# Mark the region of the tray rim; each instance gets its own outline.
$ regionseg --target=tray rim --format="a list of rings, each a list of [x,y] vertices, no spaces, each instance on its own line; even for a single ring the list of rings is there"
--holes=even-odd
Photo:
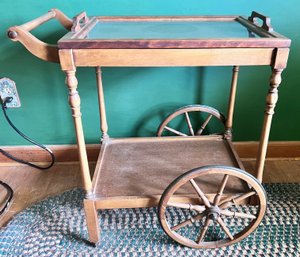
[[[124,49],[168,49],[173,48],[178,49],[187,48],[191,49],[196,48],[228,48],[237,47],[241,48],[282,47],[290,47],[291,40],[280,34],[274,31],[268,31],[251,22],[244,17],[240,16],[92,16],[86,24],[77,32],[69,32],[57,42],[60,49]],[[259,38],[223,38],[179,39],[123,39],[84,39],[85,35],[97,24],[99,20],[104,21],[132,21],[136,22],[143,21],[187,21],[185,22],[194,21],[227,21],[237,22],[240,24],[261,37]]]

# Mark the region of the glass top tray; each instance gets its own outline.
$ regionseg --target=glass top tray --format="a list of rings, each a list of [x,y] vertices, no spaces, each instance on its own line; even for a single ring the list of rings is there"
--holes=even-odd
[[[289,47],[291,41],[275,31],[269,25],[265,25],[265,19],[262,26],[241,16],[207,16],[185,17],[181,16],[169,17],[149,17],[145,16],[139,17],[88,17],[82,14],[78,19],[74,18],[74,24],[71,32],[65,35],[58,43],[59,48],[77,48],[82,49],[86,48],[90,49],[107,48],[202,48],[250,47]]]
[[[89,32],[86,36],[87,39],[133,39],[137,40],[152,39],[183,39],[218,38],[245,38],[257,36],[260,37],[256,34],[250,34],[246,27],[242,26],[238,23],[233,21],[225,22],[209,22],[194,21],[190,22],[184,21],[157,21],[141,22],[125,21],[121,22],[107,21],[103,21],[99,20],[95,26]]]

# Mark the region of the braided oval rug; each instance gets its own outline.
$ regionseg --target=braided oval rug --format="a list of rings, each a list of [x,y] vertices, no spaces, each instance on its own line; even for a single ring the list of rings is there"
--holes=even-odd
[[[300,218],[300,184],[266,184],[265,188],[267,192],[269,204],[267,212],[262,223],[255,232],[240,242],[230,246],[216,249],[193,249],[181,246],[167,237],[159,225],[156,213],[156,208],[130,209],[119,209],[100,211],[98,216],[101,220],[101,244],[95,248],[88,245],[87,238],[88,238],[84,213],[82,205],[83,193],[80,189],[71,190],[60,195],[49,198],[21,212],[4,228],[0,232],[0,256],[99,256],[231,256],[299,256],[300,252]]]

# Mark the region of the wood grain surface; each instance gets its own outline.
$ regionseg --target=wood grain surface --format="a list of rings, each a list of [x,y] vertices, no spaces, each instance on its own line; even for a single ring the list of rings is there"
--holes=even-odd
[[[9,184],[15,192],[13,200],[9,210],[5,214],[0,217],[0,227],[5,226],[10,219],[20,211],[49,196],[56,195],[76,187],[80,187],[81,185],[80,167],[78,162],[67,162],[65,163],[56,163],[49,171],[40,171],[20,164],[10,163],[2,164],[0,167],[0,180],[1,180]],[[300,160],[295,160],[291,159],[287,160],[279,160],[281,159],[271,160],[267,159],[264,173],[263,182],[268,183],[300,183]],[[255,160],[243,160],[244,167],[248,172],[253,173],[255,169]],[[5,191],[1,189],[0,192],[0,202],[5,196]],[[95,163],[92,163],[90,168],[94,171]]]

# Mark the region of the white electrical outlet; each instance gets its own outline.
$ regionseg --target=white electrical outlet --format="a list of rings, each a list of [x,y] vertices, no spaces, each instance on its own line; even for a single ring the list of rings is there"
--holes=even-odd
[[[6,107],[9,108],[14,108],[21,107],[21,105],[17,90],[15,82],[13,80],[4,77],[0,79],[0,96],[2,100],[2,102],[4,102],[6,98],[11,97],[12,99],[11,101],[6,103]]]

